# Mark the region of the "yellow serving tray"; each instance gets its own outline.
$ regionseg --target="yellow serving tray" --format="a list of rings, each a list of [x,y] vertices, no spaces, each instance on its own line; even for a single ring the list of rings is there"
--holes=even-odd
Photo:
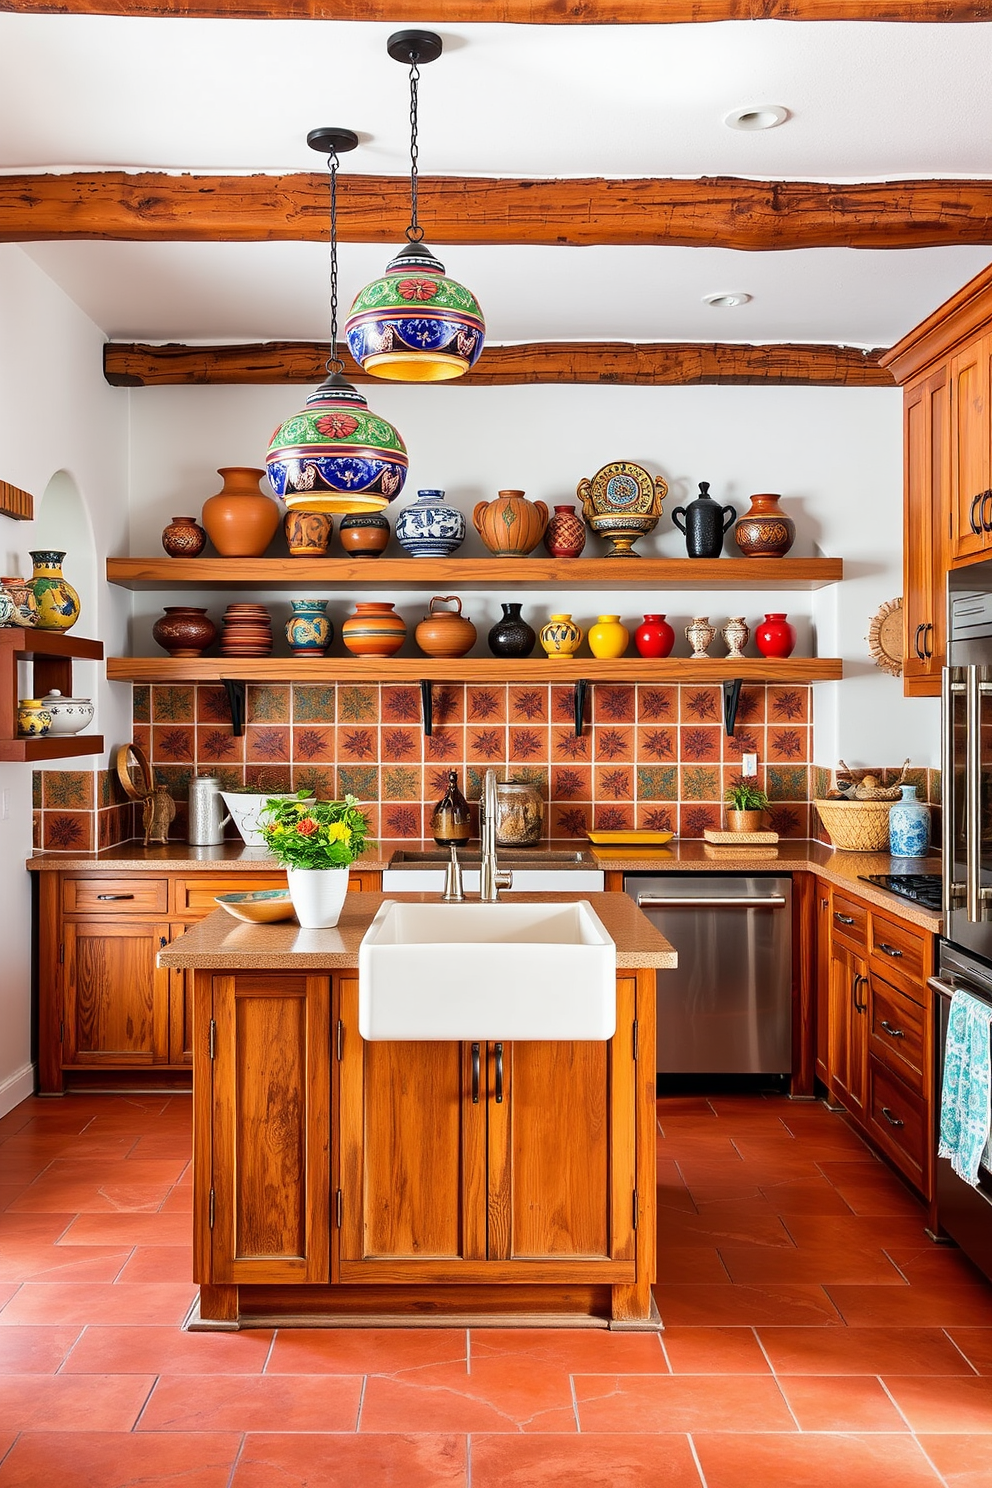
[[[661,845],[671,841],[675,834],[669,831],[659,831],[626,829],[610,831],[590,831],[586,834],[589,840],[597,845],[634,845],[638,846]]]

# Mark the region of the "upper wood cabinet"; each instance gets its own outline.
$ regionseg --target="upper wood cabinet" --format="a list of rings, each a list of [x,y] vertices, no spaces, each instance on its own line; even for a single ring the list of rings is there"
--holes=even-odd
[[[951,425],[950,497],[951,524],[949,557],[954,561],[969,561],[986,556],[992,548],[992,492],[990,488],[990,409],[989,356],[992,349],[992,335],[978,338],[951,357],[948,365],[950,388]]]
[[[938,695],[946,648],[944,590],[947,551],[950,539],[951,512],[943,497],[949,487],[951,438],[950,421],[950,380],[946,366],[906,389],[904,417],[904,620],[905,624],[904,687],[907,696]]]

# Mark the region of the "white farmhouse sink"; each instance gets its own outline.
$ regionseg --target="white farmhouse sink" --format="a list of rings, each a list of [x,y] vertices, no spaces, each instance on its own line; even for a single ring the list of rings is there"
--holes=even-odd
[[[607,1040],[616,1032],[616,952],[614,943],[588,901],[554,904],[467,903],[450,905],[400,903],[386,900],[380,908],[361,943],[359,954],[359,1031],[366,1040]]]

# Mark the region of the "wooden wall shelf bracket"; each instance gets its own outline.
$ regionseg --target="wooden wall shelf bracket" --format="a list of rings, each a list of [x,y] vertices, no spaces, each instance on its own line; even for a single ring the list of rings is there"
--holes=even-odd
[[[726,736],[733,738],[735,731],[736,720],[743,678],[730,679],[722,682],[724,720]]]
[[[246,712],[246,682],[230,678],[223,678],[223,684],[225,689],[231,721],[233,737],[243,737]]]

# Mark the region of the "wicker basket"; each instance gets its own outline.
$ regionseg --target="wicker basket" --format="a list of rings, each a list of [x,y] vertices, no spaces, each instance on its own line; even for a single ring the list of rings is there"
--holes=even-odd
[[[889,811],[892,803],[887,800],[817,800],[813,803],[834,846],[839,849],[866,852],[885,851],[889,845]]]

